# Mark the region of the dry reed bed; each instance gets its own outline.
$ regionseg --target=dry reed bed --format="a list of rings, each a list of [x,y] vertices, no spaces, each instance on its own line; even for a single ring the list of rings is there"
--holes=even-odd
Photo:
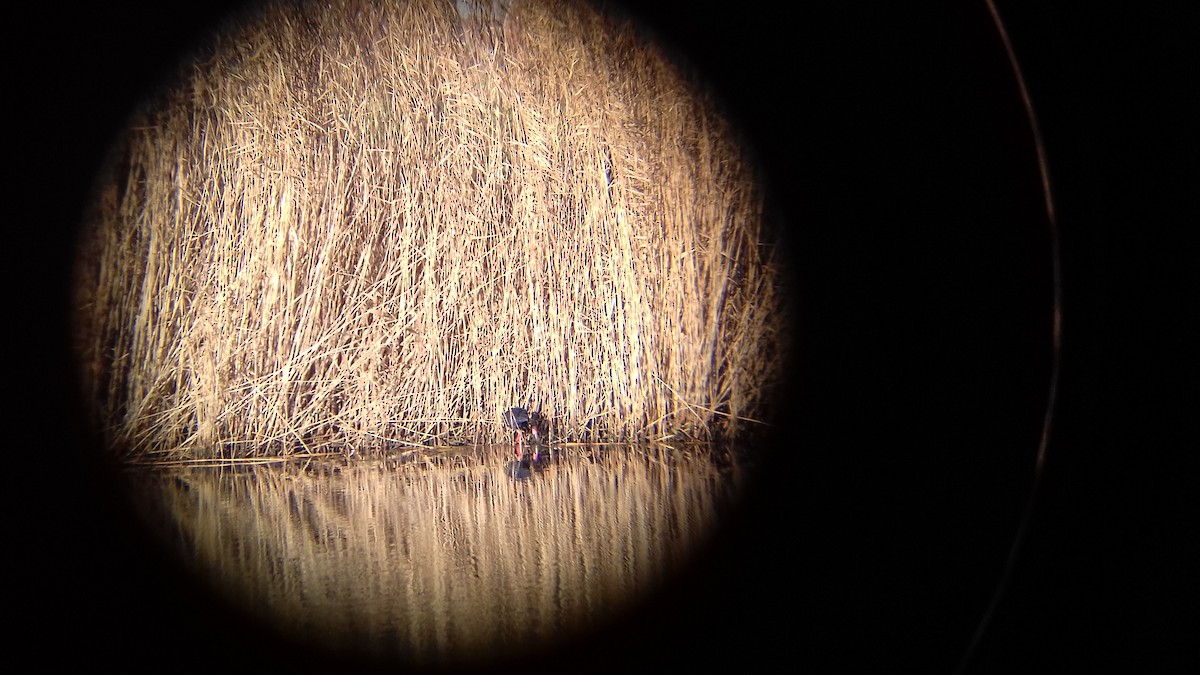
[[[576,456],[549,466],[533,480],[518,483],[504,476],[501,454],[462,457],[439,467],[407,471],[379,462],[324,465],[229,469],[182,468],[138,474],[137,493],[191,565],[233,601],[289,635],[330,648],[431,665],[501,656],[507,651],[542,646],[595,626],[641,599],[707,540],[737,486],[706,454],[647,449],[620,449],[598,453],[591,461]]]
[[[566,440],[711,438],[735,419],[760,417],[785,348],[778,264],[764,238],[761,194],[753,168],[706,96],[628,25],[576,2],[514,2],[504,21],[461,17],[447,1],[281,5],[230,29],[185,70],[178,85],[140,109],[115,149],[110,169],[100,181],[79,264],[77,340],[86,393],[107,446],[120,456],[187,458],[437,443],[451,437],[479,442],[500,438],[499,414],[511,404],[537,406],[553,417],[556,437]]]

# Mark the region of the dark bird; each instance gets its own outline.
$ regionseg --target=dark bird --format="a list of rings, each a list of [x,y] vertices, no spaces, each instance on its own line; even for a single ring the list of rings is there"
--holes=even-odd
[[[531,413],[522,407],[514,407],[504,413],[503,417],[506,426],[513,430],[515,435],[514,441],[517,445],[518,456],[522,454],[524,438],[531,435],[535,443],[541,440],[542,416],[536,412]]]

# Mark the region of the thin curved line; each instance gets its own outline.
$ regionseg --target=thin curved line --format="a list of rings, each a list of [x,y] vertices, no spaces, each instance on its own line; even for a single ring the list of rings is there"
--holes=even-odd
[[[1029,527],[1043,477],[1043,472],[1056,404],[1061,362],[1062,334],[1062,294],[1059,231],[1051,192],[1047,159],[1040,130],[1026,83],[1006,29],[993,0],[984,0],[998,30],[1017,81],[1034,140],[1051,238],[1053,303],[1052,348],[1052,364],[1047,403],[1033,471],[1033,485],[1023,511],[1015,538],[1009,551],[1001,577],[960,662],[957,673],[965,672],[973,659],[1012,578],[1014,569]]]

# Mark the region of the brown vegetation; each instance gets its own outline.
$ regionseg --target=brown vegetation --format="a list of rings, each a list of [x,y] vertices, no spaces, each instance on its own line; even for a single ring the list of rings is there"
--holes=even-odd
[[[514,2],[503,22],[487,17],[464,18],[445,0],[282,5],[232,27],[186,69],[176,86],[143,107],[115,147],[111,170],[100,179],[79,263],[77,340],[85,388],[107,445],[118,455],[173,457],[236,456],[501,438],[500,413],[513,404],[546,411],[557,439],[711,438],[733,420],[759,417],[786,345],[778,265],[763,235],[763,199],[753,167],[707,96],[627,23],[573,3]]]

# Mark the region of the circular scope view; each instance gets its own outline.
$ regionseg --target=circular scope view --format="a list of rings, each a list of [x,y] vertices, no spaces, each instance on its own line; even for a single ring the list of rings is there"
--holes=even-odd
[[[394,663],[441,666],[514,658],[603,626],[645,600],[706,544],[739,494],[748,439],[772,424],[771,396],[787,352],[788,316],[778,254],[766,228],[759,172],[702,84],[627,16],[584,2],[348,1],[268,4],[230,18],[205,46],[180,63],[173,80],[138,105],[97,180],[79,246],[74,283],[74,343],[90,421],[106,452],[122,468],[148,528],[220,597],[280,635],[323,649]]]

